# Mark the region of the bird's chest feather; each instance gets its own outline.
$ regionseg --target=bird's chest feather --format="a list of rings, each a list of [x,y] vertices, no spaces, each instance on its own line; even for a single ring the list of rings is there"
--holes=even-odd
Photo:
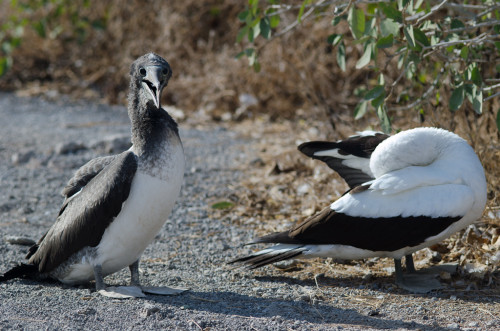
[[[140,257],[146,246],[150,244],[165,222],[169,215],[179,194],[182,183],[184,170],[184,156],[180,144],[178,149],[171,149],[169,153],[165,153],[154,162],[140,162],[137,172],[132,182],[131,189],[128,199],[124,203],[120,213],[106,230],[98,247],[102,261],[100,261],[105,273],[114,272],[114,269],[120,269],[132,263]]]

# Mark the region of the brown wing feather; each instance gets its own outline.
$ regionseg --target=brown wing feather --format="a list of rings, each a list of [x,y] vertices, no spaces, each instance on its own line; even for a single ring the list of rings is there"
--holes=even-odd
[[[87,246],[94,247],[98,245],[106,228],[119,213],[123,203],[128,197],[133,177],[137,169],[137,163],[135,155],[128,151],[118,155],[110,164],[106,166],[82,188],[80,192],[65,203],[57,220],[39,243],[30,249],[28,256],[30,264],[37,265],[40,273],[49,272],[58,266],[73,254]]]

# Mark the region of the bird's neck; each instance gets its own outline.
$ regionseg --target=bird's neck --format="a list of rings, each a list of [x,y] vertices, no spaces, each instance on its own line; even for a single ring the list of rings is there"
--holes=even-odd
[[[132,126],[132,138],[131,138],[135,153],[140,157],[148,157],[153,156],[155,152],[162,148],[171,139],[178,136],[178,129],[177,124],[165,110],[161,109],[157,109],[151,106],[146,105],[141,108],[139,112],[135,109],[129,109],[129,114]]]

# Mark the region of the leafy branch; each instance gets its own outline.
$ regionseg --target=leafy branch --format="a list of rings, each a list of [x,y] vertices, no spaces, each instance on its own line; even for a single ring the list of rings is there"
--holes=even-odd
[[[242,43],[246,37],[249,46],[238,57],[246,56],[255,71],[260,71],[259,52],[270,42],[299,27],[307,19],[329,17],[332,21],[332,33],[326,41],[337,49],[336,58],[339,68],[346,72],[346,43],[361,49],[361,55],[355,65],[357,71],[367,67],[378,76],[375,83],[369,83],[354,111],[354,117],[358,119],[364,116],[369,109],[373,109],[379,118],[382,129],[387,132],[391,131],[391,120],[389,114],[396,110],[413,109],[424,115],[426,105],[432,103],[446,106],[452,112],[469,106],[476,114],[482,114],[486,104],[500,95],[500,84],[492,82],[500,72],[500,4],[491,0],[473,1],[465,4],[460,1],[443,0],[353,1],[322,1],[304,0],[294,5],[284,4],[277,0],[260,1],[249,0],[245,10],[240,13],[239,18],[242,23],[237,42]],[[297,18],[286,26],[281,26],[281,18],[286,14],[292,14]],[[347,24],[349,32],[337,33],[341,24]],[[497,126],[500,131],[500,115],[497,115]],[[259,42],[261,36],[265,41]]]

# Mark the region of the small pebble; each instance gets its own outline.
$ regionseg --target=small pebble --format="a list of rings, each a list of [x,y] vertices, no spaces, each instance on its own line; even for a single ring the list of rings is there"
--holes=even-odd
[[[160,308],[156,306],[149,303],[146,303],[139,313],[139,315],[143,318],[147,317],[161,310],[160,309]]]
[[[36,242],[33,240],[29,238],[17,236],[5,236],[4,239],[4,241],[10,244],[18,245],[22,245],[29,246],[34,245]]]

